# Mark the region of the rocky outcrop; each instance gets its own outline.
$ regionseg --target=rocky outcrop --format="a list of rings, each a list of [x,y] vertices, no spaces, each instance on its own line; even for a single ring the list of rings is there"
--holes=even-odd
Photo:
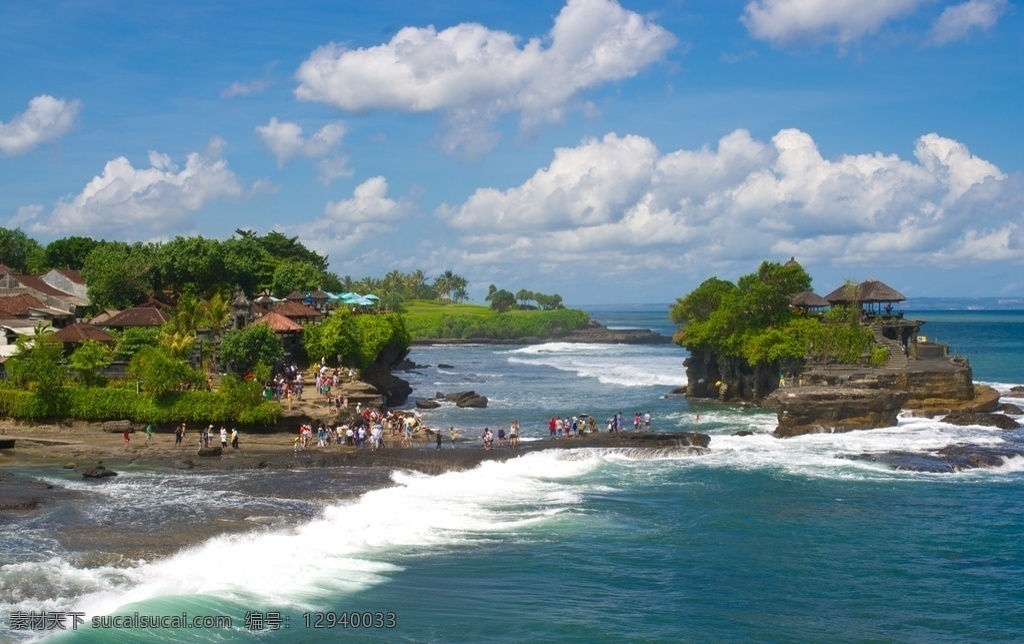
[[[121,434],[127,431],[131,433],[135,431],[133,423],[128,420],[110,420],[102,423],[102,428],[104,432],[111,433]]]
[[[999,405],[998,410],[1002,413],[1009,415],[1024,415],[1024,409],[1022,409],[1018,406],[1014,404],[1010,403],[1003,403]]]
[[[76,467],[75,471],[79,474],[88,479],[100,479],[114,477],[118,476],[117,472],[108,469],[102,465],[97,465],[92,467]]]
[[[415,402],[416,408],[421,409],[435,409],[440,407],[441,405],[435,400],[424,398],[418,398]]]
[[[826,433],[896,426],[898,414],[909,396],[905,392],[849,387],[797,387],[778,390],[765,400],[765,405],[776,408],[779,424],[775,431],[776,437],[788,437],[811,433]]]
[[[221,446],[212,446],[210,447],[201,447],[198,452],[198,456],[203,457],[221,457],[223,453],[223,450]]]
[[[908,452],[896,451],[880,453],[869,453],[840,455],[839,458],[885,464],[897,470],[937,473],[947,473],[979,468],[999,467],[1009,459],[1024,456],[1024,448],[1017,446],[986,446],[963,444],[957,444],[923,452]]]
[[[460,408],[486,408],[488,401],[487,397],[478,394],[474,391],[464,391],[462,392],[450,393],[445,396],[445,399],[456,404]]]
[[[742,358],[722,357],[710,350],[697,347],[687,347],[691,354],[683,363],[686,369],[687,378],[686,395],[692,398],[711,398],[726,402],[736,402],[759,403],[776,389],[779,383],[778,374],[783,366],[777,363],[754,367]]]
[[[942,417],[941,422],[947,423],[960,426],[976,426],[993,427],[1004,430],[1015,429],[1020,427],[1019,423],[1005,414],[997,413],[980,413],[972,411],[957,411]]]
[[[409,354],[409,347],[393,343],[384,347],[373,364],[362,372],[361,379],[365,382],[373,386],[382,397],[384,406],[399,406],[405,404],[412,392],[412,388],[407,381],[393,375],[392,369],[402,364]]]

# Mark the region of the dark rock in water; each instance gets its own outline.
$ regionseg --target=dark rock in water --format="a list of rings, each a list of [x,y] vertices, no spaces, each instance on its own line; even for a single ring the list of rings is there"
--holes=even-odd
[[[440,392],[436,392],[435,397],[435,399],[439,400],[443,400],[447,398],[446,397],[444,393]]]
[[[103,432],[120,434],[126,431],[131,432],[135,431],[133,423],[127,420],[110,420],[102,423]]]
[[[16,511],[29,511],[37,509],[40,505],[59,498],[65,495],[65,491],[48,484],[0,470],[0,513]],[[0,515],[0,524],[3,524],[3,519]]]
[[[1010,393],[1016,397],[1024,397],[1024,386],[1015,386],[1010,389]]]
[[[488,403],[488,397],[480,395],[461,398],[455,405],[460,408],[486,408]]]
[[[752,432],[748,430],[740,430],[731,435],[733,436],[744,437],[753,435],[753,432]]]
[[[437,368],[442,369],[454,369],[454,366],[449,364],[443,363],[438,363]]]
[[[94,479],[99,479],[112,477],[116,477],[118,474],[113,471],[108,469],[101,465],[99,465],[92,467],[78,467],[74,470],[85,478]]]
[[[213,446],[207,447],[200,448],[198,452],[198,456],[203,457],[218,457],[222,456],[223,451],[221,446]]]
[[[424,398],[418,398],[415,403],[416,408],[421,409],[435,409],[441,407],[440,403],[430,399]]]
[[[856,455],[841,455],[837,457],[852,460],[858,460],[886,464],[897,470],[936,473],[948,473],[970,469],[1002,466],[1007,459],[1024,456],[1024,447],[996,447],[965,444],[955,444],[936,450],[921,453],[897,451],[873,454],[867,453]]]
[[[1010,403],[1002,403],[999,408],[999,411],[1005,414],[1010,415],[1024,415],[1024,409],[1022,409],[1018,406],[1014,404]]]
[[[446,400],[456,403],[456,406],[460,408],[486,408],[488,401],[486,397],[478,394],[473,390],[460,392],[450,393],[445,396]]]
[[[777,410],[779,424],[775,431],[776,437],[789,437],[803,434],[841,432],[862,429],[869,429],[896,426],[899,413],[909,394],[898,391],[849,387],[796,387],[775,390],[764,402]]]
[[[1019,423],[1005,414],[993,414],[977,413],[969,411],[956,411],[942,418],[941,422],[962,426],[977,425],[1002,429],[1015,429],[1020,427]]]

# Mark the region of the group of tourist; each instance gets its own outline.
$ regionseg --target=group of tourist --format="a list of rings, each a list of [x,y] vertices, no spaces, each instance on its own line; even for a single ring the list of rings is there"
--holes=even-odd
[[[518,448],[520,441],[520,425],[518,420],[514,420],[509,426],[507,435],[504,427],[498,427],[497,436],[497,446],[505,446],[507,437],[508,446],[513,449]],[[495,434],[488,426],[484,431],[481,437],[485,451],[493,449],[495,440]],[[454,446],[454,433],[453,435],[453,448]]]
[[[300,451],[317,447],[345,446],[361,448],[368,445],[372,451],[388,447],[387,438],[402,435],[401,445],[405,446],[411,444],[414,434],[422,427],[422,423],[415,415],[395,410],[384,411],[366,407],[357,416],[357,420],[351,423],[342,423],[333,428],[323,420],[317,421],[315,433],[312,424],[300,425],[299,434],[294,440],[294,451]]]

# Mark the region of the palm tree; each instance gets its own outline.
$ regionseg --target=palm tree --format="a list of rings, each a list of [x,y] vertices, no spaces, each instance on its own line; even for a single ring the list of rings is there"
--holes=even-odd
[[[219,336],[222,330],[227,324],[230,318],[231,312],[231,307],[229,302],[222,297],[221,293],[217,292],[206,302],[203,319],[209,326],[215,336]]]

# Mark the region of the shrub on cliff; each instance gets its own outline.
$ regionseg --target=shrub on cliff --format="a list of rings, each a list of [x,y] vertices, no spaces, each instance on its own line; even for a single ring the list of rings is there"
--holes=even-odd
[[[411,338],[402,316],[394,313],[379,315],[355,315],[343,308],[333,311],[322,324],[306,326],[303,337],[303,347],[311,360],[318,361],[322,358],[331,359],[341,355],[343,364],[365,369],[372,365],[386,347],[393,346],[403,350],[411,344]]]
[[[800,323],[788,328],[796,319],[790,310],[790,296],[810,288],[811,279],[800,265],[785,265],[766,261],[761,264],[757,272],[740,278],[736,284],[711,277],[685,297],[676,301],[671,310],[672,319],[681,326],[675,340],[683,346],[709,348],[723,356],[742,357],[752,364],[764,364],[781,359],[803,357],[808,342],[804,335],[808,327]]]

